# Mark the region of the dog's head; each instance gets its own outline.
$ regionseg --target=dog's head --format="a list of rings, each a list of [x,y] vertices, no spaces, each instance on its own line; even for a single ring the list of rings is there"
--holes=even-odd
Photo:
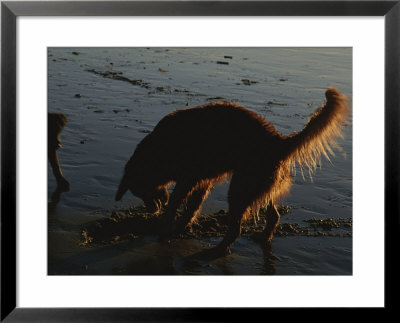
[[[123,176],[120,183],[115,199],[118,202],[128,190],[134,195],[142,199],[145,205],[149,212],[155,212],[160,210],[164,206],[168,203],[169,195],[168,191],[165,186],[161,186],[154,183],[150,178],[146,178],[138,171],[126,168]]]

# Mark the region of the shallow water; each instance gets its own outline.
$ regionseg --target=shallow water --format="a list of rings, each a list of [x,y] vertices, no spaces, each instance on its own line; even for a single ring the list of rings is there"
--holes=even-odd
[[[58,153],[65,177],[71,183],[71,191],[62,194],[56,209],[49,212],[49,274],[224,274],[247,275],[271,274],[282,275],[348,275],[352,273],[352,237],[275,237],[271,251],[266,252],[246,237],[239,238],[233,246],[231,255],[208,263],[191,263],[184,258],[208,245],[214,245],[220,238],[213,239],[161,241],[156,237],[148,236],[103,246],[81,247],[78,243],[81,225],[109,215],[114,210],[142,204],[141,200],[127,193],[121,202],[114,202],[114,196],[126,162],[133,152],[138,142],[148,134],[163,116],[178,108],[191,107],[222,99],[234,101],[264,116],[285,135],[302,129],[308,118],[324,100],[324,92],[328,86],[335,86],[352,100],[352,54],[349,48],[48,48],[48,111],[67,114],[68,123],[62,134],[62,147]],[[304,224],[304,220],[312,218],[352,218],[352,129],[351,121],[345,126],[345,139],[340,141],[343,152],[337,152],[330,164],[325,158],[313,178],[304,180],[299,171],[290,193],[283,203],[291,207],[291,212],[281,217],[281,222]],[[215,188],[203,206],[202,213],[208,213],[227,208],[226,195],[228,183]],[[104,77],[104,72],[115,72],[130,80],[141,80],[135,83]],[[55,188],[54,176],[48,169],[49,195]]]

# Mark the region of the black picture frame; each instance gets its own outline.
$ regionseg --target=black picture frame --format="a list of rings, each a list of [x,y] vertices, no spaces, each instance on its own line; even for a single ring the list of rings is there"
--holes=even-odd
[[[56,309],[44,308],[17,308],[16,271],[16,147],[16,20],[18,16],[384,16],[385,22],[385,182],[385,309],[392,309],[393,304],[389,289],[396,286],[398,282],[398,275],[391,275],[391,263],[397,254],[396,243],[391,243],[391,237],[398,237],[399,229],[399,133],[398,129],[400,88],[400,1],[388,1],[379,1],[123,1],[83,2],[31,1],[2,1],[1,6],[1,319],[10,322],[80,322],[93,321],[106,322],[149,321],[235,321],[242,315],[265,315],[265,309],[189,308],[120,308],[60,308]]]

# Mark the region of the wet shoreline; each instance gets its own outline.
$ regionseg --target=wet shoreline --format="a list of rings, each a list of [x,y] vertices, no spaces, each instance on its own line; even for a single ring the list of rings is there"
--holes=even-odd
[[[49,275],[120,275],[150,274],[197,275],[262,275],[266,274],[287,275],[352,274],[352,124],[346,125],[346,134],[341,146],[348,157],[344,158],[339,151],[330,164],[325,159],[312,181],[296,176],[292,190],[284,202],[288,212],[281,210],[282,218],[269,252],[264,250],[250,239],[251,232],[262,229],[264,222],[262,211],[255,223],[251,217],[243,227],[243,233],[233,246],[231,255],[213,262],[190,266],[184,258],[205,248],[216,245],[226,230],[226,214],[227,206],[228,182],[215,188],[203,205],[203,210],[192,230],[167,242],[160,240],[150,222],[142,220],[142,227],[132,225],[139,222],[141,200],[128,194],[122,202],[115,203],[114,198],[125,164],[140,140],[149,133],[163,116],[177,109],[205,104],[210,101],[227,100],[236,102],[264,117],[285,135],[301,130],[310,115],[324,100],[323,93],[328,86],[336,86],[351,98],[352,88],[351,50],[340,48],[266,48],[262,49],[230,48],[49,48],[48,111],[67,114],[68,123],[61,136],[63,147],[58,151],[64,174],[71,185],[71,190],[62,194],[59,203],[49,211],[48,230],[49,260],[48,269]],[[93,227],[96,223],[103,223],[103,231],[98,229],[96,238],[82,246],[82,232]],[[49,170],[49,198],[55,188],[55,182]],[[132,226],[122,225],[124,212],[129,215],[126,219]],[[107,225],[112,215],[120,219]],[[118,225],[127,231],[122,235]]]

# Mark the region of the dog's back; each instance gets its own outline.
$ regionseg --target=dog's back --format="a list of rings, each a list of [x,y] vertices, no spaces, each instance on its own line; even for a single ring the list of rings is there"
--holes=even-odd
[[[205,177],[209,178],[224,172],[229,172],[245,163],[247,165],[254,158],[260,158],[260,152],[268,153],[270,149],[279,150],[279,143],[283,140],[281,134],[269,123],[255,113],[233,103],[223,102],[218,102],[199,107],[174,111],[162,119],[155,128],[138,146],[133,157],[137,159],[143,158],[145,164],[155,162],[159,165],[161,164],[167,167],[173,181],[176,177],[195,176],[200,178]],[[272,150],[268,155],[272,156]]]

